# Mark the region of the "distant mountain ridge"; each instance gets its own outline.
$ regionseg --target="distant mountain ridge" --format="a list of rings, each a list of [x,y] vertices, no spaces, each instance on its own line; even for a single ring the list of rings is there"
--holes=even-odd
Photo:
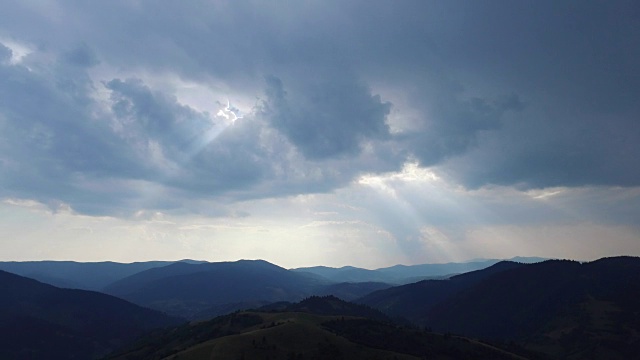
[[[292,271],[312,273],[336,282],[379,282],[393,284],[406,284],[432,278],[443,278],[461,273],[483,269],[504,260],[494,259],[479,259],[466,262],[455,262],[435,264],[403,265],[398,265],[372,270],[349,266],[337,268],[322,266],[295,268]],[[516,257],[505,260],[522,263],[533,263],[547,260],[546,258],[534,257]]]
[[[106,293],[123,298],[140,305],[146,306],[169,313],[194,319],[199,313],[216,314],[211,309],[215,307],[228,310],[234,307],[241,309],[253,305],[257,302],[296,301],[313,294],[314,290],[328,284],[328,280],[323,280],[301,273],[293,272],[262,260],[242,260],[234,262],[226,262],[195,264],[177,263],[144,271],[115,282],[104,289]]]
[[[177,263],[195,264],[210,263],[205,261],[191,260],[186,259],[177,261],[155,261],[123,263],[109,261],[101,262],[49,261],[0,262],[0,270],[6,271],[37,280],[58,287],[100,291],[118,281],[144,271]],[[364,269],[351,266],[336,268],[321,266],[303,268],[289,269],[295,272],[305,272],[322,280],[335,283],[352,283],[361,282],[399,284],[411,283],[429,278],[440,278],[487,267],[500,260],[490,259],[479,259],[469,262],[441,264],[425,264],[408,266],[399,265],[373,270]],[[513,258],[512,261],[525,262],[537,262],[545,259],[543,258]]]
[[[0,262],[0,269],[9,272],[34,279],[57,287],[70,288],[89,290],[101,290],[106,286],[116,281],[142,271],[157,267],[165,266],[177,262],[175,261],[153,261],[128,263],[108,262],[86,262],[64,261],[26,261],[24,262]],[[199,262],[192,260],[182,260],[179,262]]]

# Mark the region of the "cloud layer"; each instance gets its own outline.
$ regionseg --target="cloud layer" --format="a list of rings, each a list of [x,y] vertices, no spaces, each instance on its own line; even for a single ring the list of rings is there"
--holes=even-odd
[[[87,3],[80,1],[5,4],[0,21],[0,199],[37,201],[56,211],[62,204],[81,214],[134,218],[136,214],[157,212],[231,217],[239,204],[315,194],[359,194],[367,179],[379,179],[391,191],[367,206],[375,210],[365,223],[378,224],[410,252],[412,241],[452,223],[466,222],[467,213],[429,198],[419,204],[423,192],[443,192],[427,185],[403,194],[405,183],[392,182],[409,167],[428,172],[448,184],[446,201],[470,205],[479,200],[482,218],[494,225],[536,223],[508,211],[491,218],[492,200],[475,198],[477,192],[499,190],[518,199],[512,208],[530,209],[519,195],[551,189],[574,190],[580,199],[627,190],[631,200],[598,205],[631,221],[638,220],[624,213],[638,210],[640,139],[640,8],[633,0],[609,2],[577,3],[490,1],[387,1],[227,2],[115,1]],[[610,218],[603,210],[592,221],[607,223]],[[337,201],[347,207],[359,202],[346,196]],[[405,206],[394,215],[387,209]],[[406,218],[406,212],[416,212],[415,219]]]

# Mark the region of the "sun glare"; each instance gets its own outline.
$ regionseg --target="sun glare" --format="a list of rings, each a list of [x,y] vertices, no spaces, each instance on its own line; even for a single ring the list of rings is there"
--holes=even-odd
[[[231,107],[229,100],[227,100],[227,105],[218,111],[216,114],[218,117],[222,117],[233,123],[237,120],[242,118],[242,116],[237,115],[240,113],[239,109],[235,108],[236,107]]]

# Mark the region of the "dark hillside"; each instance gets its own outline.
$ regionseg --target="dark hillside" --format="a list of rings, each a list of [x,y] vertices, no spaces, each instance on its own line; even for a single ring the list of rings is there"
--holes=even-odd
[[[495,274],[481,282],[469,287],[439,303],[428,311],[425,316],[418,319],[419,323],[428,325],[439,331],[450,331],[485,338],[508,339],[516,339],[535,330],[568,305],[578,302],[586,294],[582,283],[576,281],[581,267],[580,263],[572,261],[550,260],[542,263],[533,264]]]
[[[583,264],[572,261],[548,261],[496,274],[479,284],[455,295],[433,308],[421,322],[441,331],[450,331],[478,337],[518,341],[532,349],[537,349],[562,358],[578,359],[588,357],[607,359],[626,359],[636,357],[640,348],[640,258],[619,257],[602,259]]]
[[[347,282],[345,283],[340,283],[325,285],[320,287],[314,291],[314,295],[322,296],[331,295],[347,301],[351,301],[369,294],[373,292],[391,287],[393,285],[377,282]]]
[[[180,321],[155,311],[143,308],[114,297],[96,292],[80,290],[61,289],[0,270],[0,287],[3,291],[0,301],[0,358],[5,359],[89,359],[101,356],[152,329],[175,324]]]
[[[449,280],[425,281],[375,292],[362,298],[358,301],[374,307],[392,316],[402,316],[421,326],[425,326],[439,332],[460,334],[477,338],[499,341],[514,341],[534,351],[541,351],[553,357],[575,359],[590,357],[601,359],[623,359],[635,357],[640,349],[640,258],[630,257],[613,257],[586,263],[566,260],[551,260],[535,264],[499,263],[489,268],[453,277]]]
[[[485,279],[496,273],[510,269],[526,266],[523,264],[505,261],[496,264],[485,269],[473,271],[465,274],[458,275],[446,280],[425,280],[415,283],[390,288],[374,292],[359,299],[356,302],[368,305],[395,317],[402,317],[411,320],[421,319],[432,307],[456,293]]]

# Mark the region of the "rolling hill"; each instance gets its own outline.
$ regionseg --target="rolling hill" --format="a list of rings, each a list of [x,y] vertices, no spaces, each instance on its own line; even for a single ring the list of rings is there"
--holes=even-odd
[[[313,297],[276,312],[245,311],[228,315],[204,322],[194,323],[153,335],[141,340],[128,348],[112,355],[109,359],[187,359],[191,360],[206,359],[332,359],[417,359],[428,358],[449,359],[523,359],[518,355],[471,339],[428,333],[418,329],[402,327],[385,321],[375,320],[367,316],[385,317],[372,309],[342,301],[334,297]]]
[[[169,317],[156,311],[143,308],[112,296],[91,291],[62,289],[11,273],[0,271],[0,287],[2,291],[0,298],[0,359],[91,359],[100,357],[129,342],[150,330],[180,323],[179,319]]]

